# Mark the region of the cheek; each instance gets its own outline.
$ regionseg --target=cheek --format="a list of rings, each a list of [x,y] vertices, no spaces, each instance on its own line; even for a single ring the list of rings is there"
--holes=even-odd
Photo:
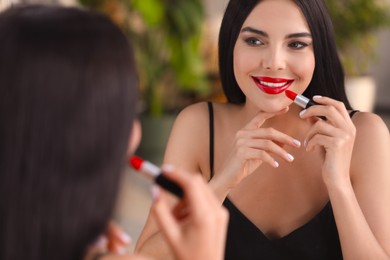
[[[253,51],[247,50],[249,49],[242,48],[238,45],[235,46],[233,53],[233,61],[234,73],[238,82],[238,84],[241,79],[247,78],[248,75],[255,69],[259,66],[258,62],[259,58],[255,57]]]
[[[315,64],[314,56],[311,57],[301,58],[297,64],[299,64],[298,66],[294,66],[294,68],[293,69],[295,74],[299,76],[301,82],[306,84],[306,86],[309,84],[312,78],[314,72]]]

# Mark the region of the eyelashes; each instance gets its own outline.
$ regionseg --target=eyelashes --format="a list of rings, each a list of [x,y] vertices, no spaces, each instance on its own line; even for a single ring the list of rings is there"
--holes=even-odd
[[[255,37],[246,37],[245,39],[244,37],[244,42],[249,46],[256,47],[265,45],[264,41],[261,40]],[[288,47],[295,50],[299,50],[304,48],[310,45],[312,43],[308,43],[301,41],[293,41],[287,44]]]
[[[264,45],[264,43],[260,40],[254,37],[247,37],[249,38],[245,38],[244,41],[250,46],[257,46]]]
[[[298,50],[306,47],[310,45],[304,42],[296,41],[297,42],[290,43],[288,46],[294,49],[297,49]]]

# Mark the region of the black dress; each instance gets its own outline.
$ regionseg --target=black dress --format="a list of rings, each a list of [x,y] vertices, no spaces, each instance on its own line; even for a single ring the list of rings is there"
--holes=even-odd
[[[227,236],[225,254],[225,259],[234,260],[259,259],[323,259],[332,260],[343,259],[338,233],[332,209],[330,202],[313,218],[310,221],[283,237],[278,239],[269,239],[227,198],[226,198],[223,204],[228,210],[230,215]],[[208,102],[208,106],[210,115],[210,172],[212,177],[213,173],[214,151],[214,124],[212,103]]]

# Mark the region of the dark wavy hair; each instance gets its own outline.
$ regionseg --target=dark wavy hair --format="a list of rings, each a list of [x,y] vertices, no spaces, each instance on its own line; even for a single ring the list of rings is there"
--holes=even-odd
[[[137,97],[137,79],[133,62],[133,52],[124,34],[107,18],[100,14],[75,8],[47,6],[20,6],[9,9],[0,14],[0,224],[0,259],[57,259],[82,259],[86,249],[105,229],[114,209],[122,171],[125,164],[128,141],[134,117]]]
[[[327,8],[323,0],[292,0],[301,10],[305,17],[312,35],[315,59],[315,68],[312,80],[304,93],[305,96],[311,97],[314,95],[324,95],[342,101],[348,109],[352,109],[346,96],[344,84],[344,72],[337,52],[333,27]],[[239,87],[234,76],[233,65],[233,50],[243,23],[253,9],[262,0],[230,0],[224,14],[220,30],[219,39],[219,66],[221,79],[224,92],[229,103],[240,104],[245,102],[245,96]]]

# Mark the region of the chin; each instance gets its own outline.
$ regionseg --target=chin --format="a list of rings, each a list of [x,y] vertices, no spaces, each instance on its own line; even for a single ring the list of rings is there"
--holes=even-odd
[[[290,105],[292,103],[290,102],[278,102],[273,101],[269,102],[265,102],[262,104],[256,106],[262,111],[272,113],[278,112],[284,109]]]

